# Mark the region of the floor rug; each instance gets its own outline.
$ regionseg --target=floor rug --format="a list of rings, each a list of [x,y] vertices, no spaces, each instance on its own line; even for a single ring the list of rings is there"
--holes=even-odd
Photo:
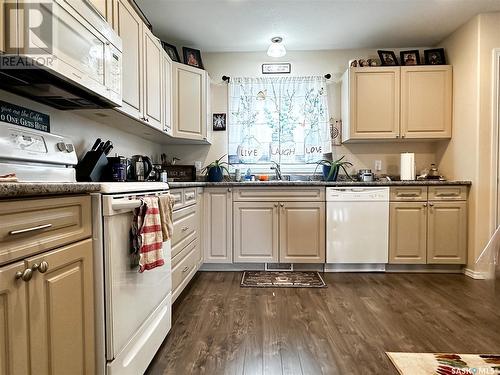
[[[318,272],[308,271],[244,271],[241,282],[241,287],[286,287],[297,288],[301,287],[308,288],[319,288],[326,287],[326,284]]]
[[[390,359],[401,375],[437,375],[460,374],[476,375],[483,374],[496,375],[500,374],[500,355],[488,354],[456,354],[450,353],[446,354],[442,353],[406,353],[386,352]]]

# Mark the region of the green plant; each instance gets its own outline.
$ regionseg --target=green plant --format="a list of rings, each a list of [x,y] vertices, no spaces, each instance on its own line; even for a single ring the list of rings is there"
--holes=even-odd
[[[227,154],[225,154],[218,159],[212,162],[203,168],[201,172],[207,176],[211,168],[216,168],[226,172],[229,176],[229,171],[228,167],[229,165],[227,162],[221,161]]]
[[[338,170],[342,169],[346,175],[351,181],[352,179],[346,169],[346,165],[347,167],[351,167],[354,165],[353,164],[347,161],[342,161],[345,157],[345,155],[340,158],[334,161],[326,159],[323,159],[317,162],[316,168],[314,173],[316,173],[318,167],[320,166],[329,167],[330,169],[328,175],[324,177],[326,181],[329,181],[330,179],[334,174],[336,170]]]

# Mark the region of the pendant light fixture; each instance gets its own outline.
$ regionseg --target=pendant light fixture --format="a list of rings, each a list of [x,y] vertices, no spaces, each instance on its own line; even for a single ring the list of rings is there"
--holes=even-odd
[[[271,43],[272,42],[267,51],[268,56],[277,58],[282,57],[286,55],[286,50],[282,42],[283,39],[280,37],[274,37],[271,39]]]

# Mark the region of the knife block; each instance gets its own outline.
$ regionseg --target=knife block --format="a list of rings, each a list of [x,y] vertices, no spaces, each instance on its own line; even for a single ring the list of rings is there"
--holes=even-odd
[[[106,170],[108,164],[108,160],[104,152],[100,151],[88,151],[80,162],[76,165],[76,177],[77,181],[82,182],[100,182]]]

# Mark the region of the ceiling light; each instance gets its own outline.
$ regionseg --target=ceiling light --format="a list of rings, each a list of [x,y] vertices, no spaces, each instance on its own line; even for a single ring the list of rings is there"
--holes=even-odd
[[[286,50],[283,44],[282,43],[282,38],[280,37],[275,37],[271,39],[272,43],[269,47],[267,53],[268,56],[277,58],[282,57],[286,55]]]

